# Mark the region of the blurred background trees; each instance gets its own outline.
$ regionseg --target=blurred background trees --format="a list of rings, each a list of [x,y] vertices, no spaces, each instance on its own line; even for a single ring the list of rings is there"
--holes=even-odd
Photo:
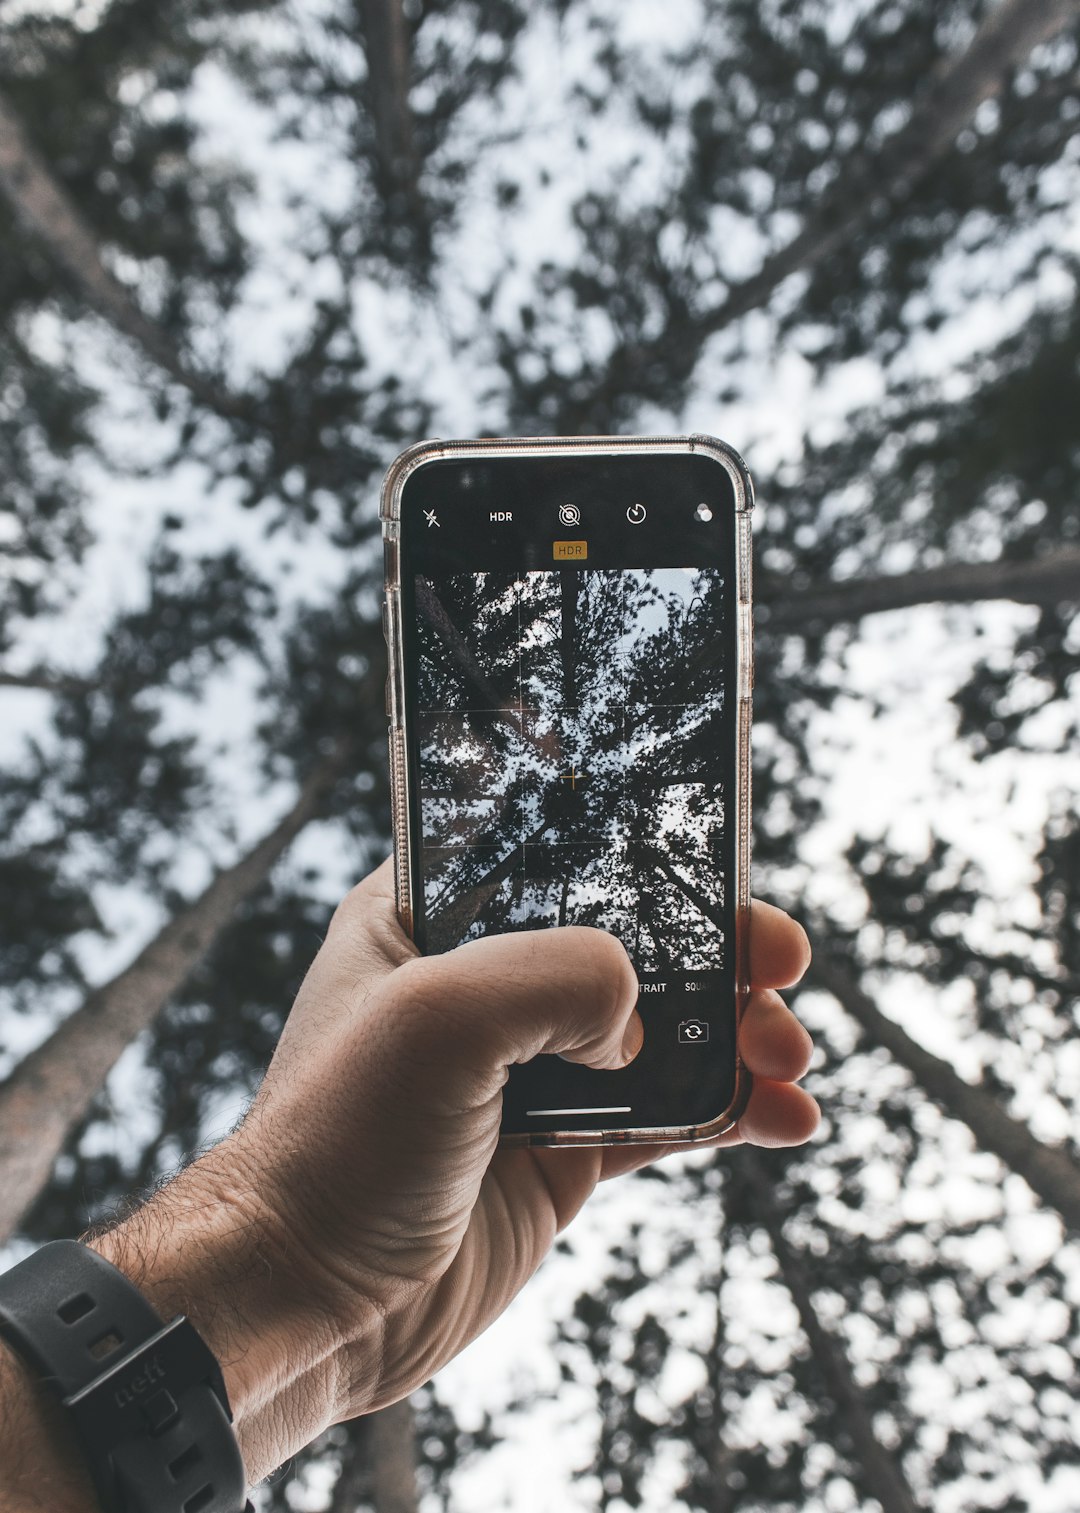
[[[0,861],[0,1184],[7,1253],[84,1227],[239,1117],[338,895],[388,849],[376,497],[383,467],[423,434],[708,430],[739,445],[757,475],[756,887],[808,920],[820,954],[797,999],[820,1047],[810,1083],[827,1111],[824,1135],[808,1151],[688,1156],[601,1193],[515,1312],[394,1419],[335,1428],[257,1495],[266,1509],[489,1509],[1074,1510],[1080,1498],[1076,1384],[1080,1349],[1077,742],[1080,573],[1080,14],[1073,0],[676,0],[664,6],[596,0],[7,0],[0,9]]]

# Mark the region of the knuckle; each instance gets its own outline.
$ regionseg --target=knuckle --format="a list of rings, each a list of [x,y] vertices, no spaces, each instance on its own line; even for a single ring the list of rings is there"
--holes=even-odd
[[[615,937],[605,932],[584,927],[571,927],[581,948],[572,983],[573,1001],[583,1032],[582,1053],[601,1054],[620,1047],[623,1026],[637,1002],[637,979],[625,949]]]
[[[568,927],[567,933],[573,935],[580,944],[580,963],[576,963],[579,980],[593,998],[609,998],[613,1005],[636,996],[637,984],[635,973],[625,949],[616,937],[604,931],[586,927]]]
[[[328,929],[328,936],[345,934],[353,935],[363,926],[371,902],[362,882],[354,885],[334,909]]]
[[[353,914],[363,911],[370,901],[370,891],[367,878],[354,883],[345,894],[339,903],[335,911],[335,916],[346,918]]]
[[[388,1014],[393,1015],[395,1036],[404,1033],[418,1036],[428,1047],[444,1042],[466,1050],[475,1046],[480,1037],[477,1025],[478,1015],[469,1012],[470,1004],[464,1001],[461,987],[447,971],[441,958],[416,956],[397,968],[386,984]]]

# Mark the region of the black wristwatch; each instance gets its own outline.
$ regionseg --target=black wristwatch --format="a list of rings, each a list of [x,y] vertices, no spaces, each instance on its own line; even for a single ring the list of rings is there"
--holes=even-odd
[[[58,1241],[46,1245],[0,1277],[0,1334],[32,1367],[70,1415],[104,1513],[253,1513],[245,1497],[245,1473],[218,1360],[182,1314],[167,1324],[124,1274],[89,1247],[74,1241]]]

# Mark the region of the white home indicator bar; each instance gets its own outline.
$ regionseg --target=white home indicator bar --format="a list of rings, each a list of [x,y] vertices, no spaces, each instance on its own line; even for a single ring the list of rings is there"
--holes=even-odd
[[[528,1117],[550,1116],[557,1115],[578,1115],[608,1113],[631,1113],[631,1106],[601,1106],[599,1107],[571,1108],[556,1108],[532,1110],[526,1111]]]

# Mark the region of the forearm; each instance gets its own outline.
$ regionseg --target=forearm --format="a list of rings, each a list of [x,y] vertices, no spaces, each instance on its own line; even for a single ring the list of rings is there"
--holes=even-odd
[[[341,1343],[337,1327],[289,1265],[289,1239],[260,1200],[233,1145],[227,1142],[188,1169],[123,1222],[90,1239],[93,1247],[126,1274],[165,1320],[185,1313],[220,1361],[249,1481],[254,1484],[339,1416],[341,1393],[337,1353]],[[8,1346],[0,1346],[0,1421],[6,1426],[0,1472],[0,1508],[6,1513],[46,1509],[51,1513],[97,1513],[97,1504],[66,1416]]]

